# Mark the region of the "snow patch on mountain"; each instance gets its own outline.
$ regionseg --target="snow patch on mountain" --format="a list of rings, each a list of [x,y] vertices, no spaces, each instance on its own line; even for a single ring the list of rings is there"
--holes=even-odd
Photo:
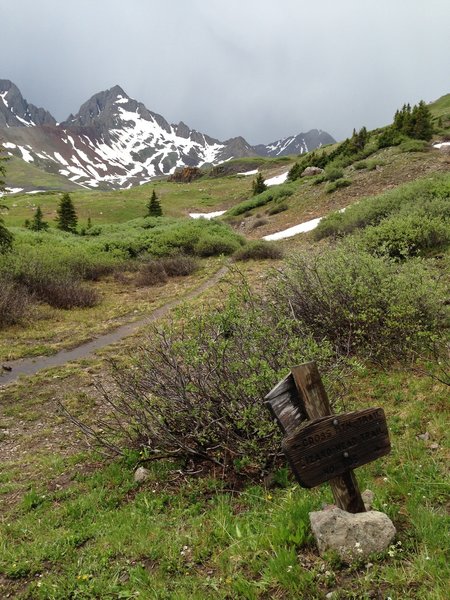
[[[258,169],[253,170],[244,172],[239,172],[238,171],[237,176],[250,176],[255,175],[258,173]]]
[[[282,174],[268,179],[263,182],[268,186],[268,187],[282,184],[286,182],[288,177],[288,171]]]
[[[225,214],[226,211],[213,211],[215,212],[201,213],[189,213],[189,216],[194,219],[204,218],[205,219],[209,220],[220,216],[224,214]]]
[[[23,160],[24,160],[29,163],[34,162],[34,159],[30,152],[30,147],[28,146],[18,146],[19,150],[21,151]]]
[[[0,98],[1,98],[3,102],[7,109],[8,107],[9,109],[9,105],[6,99],[7,94],[8,96],[8,91],[5,91],[0,93]]]
[[[276,233],[264,236],[263,239],[267,241],[271,241],[283,239],[294,236],[300,233],[308,232],[316,228],[321,220],[321,218],[316,218],[297,225],[291,227]]]

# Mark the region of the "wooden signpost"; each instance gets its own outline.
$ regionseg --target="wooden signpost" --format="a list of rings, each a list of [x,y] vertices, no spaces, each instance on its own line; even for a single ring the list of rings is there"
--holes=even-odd
[[[390,443],[384,411],[380,408],[372,408],[339,415],[332,415],[327,395],[315,363],[311,362],[295,367],[291,371],[265,398],[266,404],[285,435],[282,442],[282,448],[299,483],[304,487],[311,488],[329,480],[332,489],[336,505],[347,512],[356,513],[365,511],[364,504],[352,469],[372,461],[390,452]]]

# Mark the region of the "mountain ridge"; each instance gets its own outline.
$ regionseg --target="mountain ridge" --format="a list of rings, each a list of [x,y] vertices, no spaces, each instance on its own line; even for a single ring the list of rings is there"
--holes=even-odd
[[[122,188],[145,183],[159,176],[171,175],[178,167],[214,165],[236,158],[264,156],[270,157],[302,153],[335,141],[328,133],[316,129],[267,144],[251,145],[241,136],[222,141],[192,129],[182,121],[177,124],[169,124],[163,116],[148,109],[143,103],[128,96],[121,86],[117,85],[97,93],[83,103],[76,114],[70,114],[66,120],[58,123],[50,113],[27,102],[13,82],[0,79],[0,137],[6,152],[51,173],[56,173],[83,187],[94,188]]]

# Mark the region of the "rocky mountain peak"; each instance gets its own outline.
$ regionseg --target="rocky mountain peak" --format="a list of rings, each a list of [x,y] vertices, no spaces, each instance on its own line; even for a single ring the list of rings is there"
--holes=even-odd
[[[107,90],[102,91],[95,94],[81,106],[76,115],[70,115],[66,121],[62,125],[66,126],[85,127],[90,127],[105,121],[105,124],[110,124],[111,117],[116,114],[121,103],[127,103],[131,101],[130,98],[119,85],[115,86]]]
[[[52,115],[47,111],[27,102],[23,97],[17,86],[9,80],[5,79],[0,79],[0,127],[26,127],[44,125],[55,125],[56,121]]]

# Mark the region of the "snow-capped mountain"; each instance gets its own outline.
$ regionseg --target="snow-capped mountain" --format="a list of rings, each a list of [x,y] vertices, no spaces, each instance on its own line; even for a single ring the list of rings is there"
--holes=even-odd
[[[191,129],[181,121],[178,125],[170,124],[161,116],[150,111],[141,103],[131,98],[118,86],[96,94],[83,104],[76,115],[70,115],[66,121],[58,124],[48,112],[27,102],[14,84],[7,80],[0,80],[0,142],[8,153],[18,157],[42,170],[63,176],[72,182],[85,187],[118,188],[145,183],[158,176],[171,174],[177,167],[216,164],[230,159],[251,156],[279,156],[290,153],[300,153],[334,141],[329,135],[316,130],[264,146],[250,146],[241,136],[223,142]]]
[[[258,145],[253,147],[259,155],[264,156],[273,157],[290,155],[301,154],[325,145],[335,143],[335,141],[330,134],[321,130],[313,129],[306,133],[301,133],[295,136],[290,136],[267,145]]]

